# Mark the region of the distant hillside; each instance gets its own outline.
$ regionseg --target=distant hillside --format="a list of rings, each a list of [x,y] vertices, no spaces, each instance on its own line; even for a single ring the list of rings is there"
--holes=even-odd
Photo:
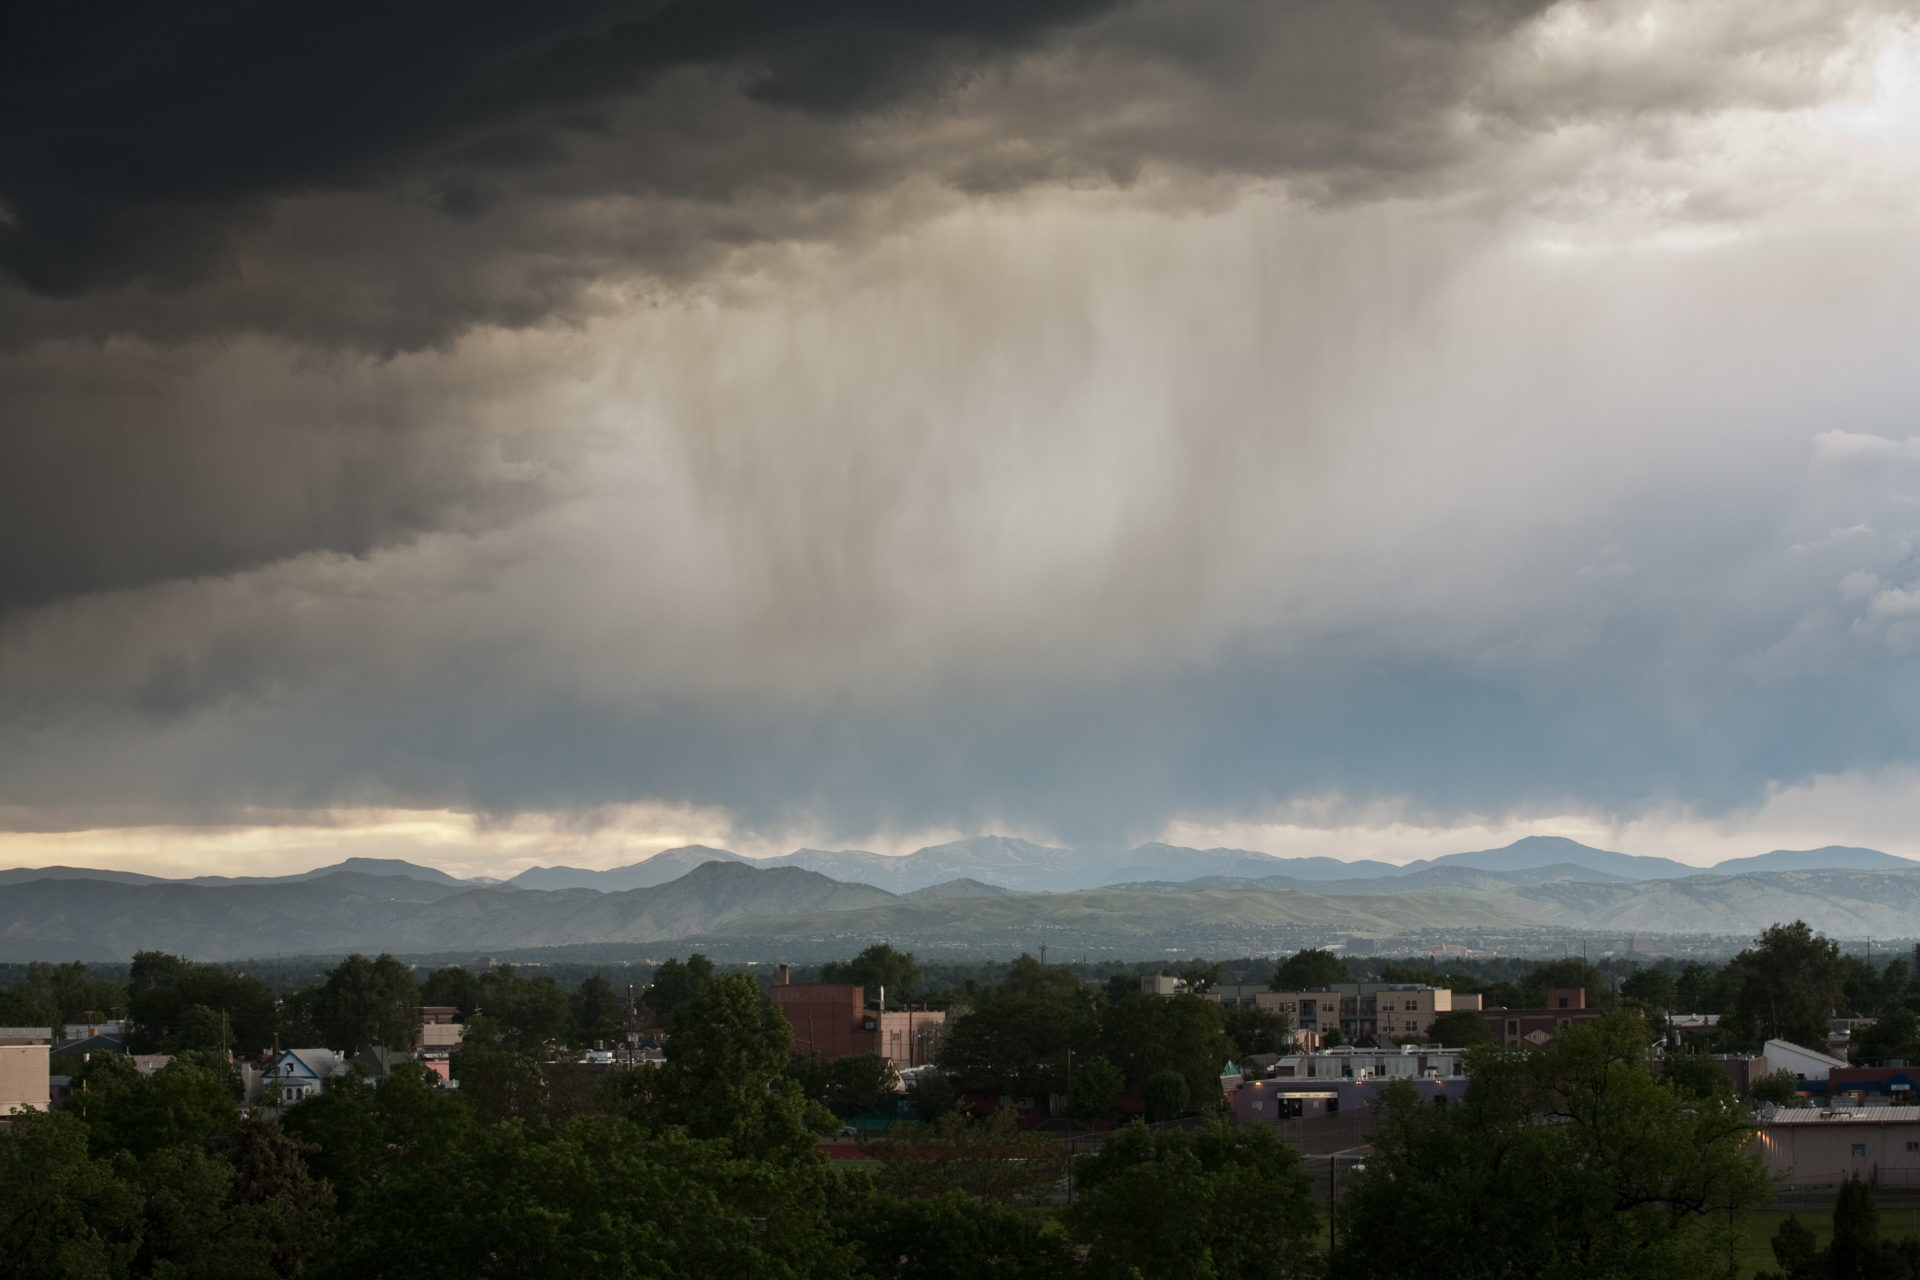
[[[598,942],[641,942],[707,932],[741,915],[850,910],[891,902],[894,896],[870,886],[845,884],[798,868],[759,868],[713,861],[665,885],[604,895],[588,890],[546,891],[435,885],[409,878],[338,873],[306,881],[246,885],[126,884],[89,880],[39,880],[12,886],[0,899],[0,960],[124,960],[138,950],[159,949],[200,959],[376,951],[415,952],[481,948],[501,950]]]
[[[773,957],[782,944],[823,943],[856,950],[874,940],[938,949],[1032,949],[1043,943],[1069,951],[1076,947],[1098,948],[1143,958],[1169,949],[1251,955],[1290,947],[1298,929],[1379,936],[1442,927],[1511,928],[1522,922],[1486,904],[1448,896],[1330,897],[1312,894],[1250,890],[1149,893],[1101,890],[1039,895],[1023,894],[923,902],[900,901],[856,911],[739,918],[715,933],[722,938],[755,940]]]
[[[506,883],[518,888],[539,890],[588,889],[603,892],[617,892],[667,883],[708,862],[750,862],[734,852],[698,845],[668,849],[642,861],[603,871],[562,866],[533,868],[513,876]]]
[[[956,898],[972,898],[1004,896],[1015,891],[975,880],[962,878],[914,890],[900,896],[905,901],[934,901]]]
[[[1701,869],[1666,858],[1624,854],[1597,849],[1567,838],[1554,836],[1529,836],[1497,849],[1454,854],[1407,864],[1408,873],[1431,867],[1459,867],[1498,872],[1533,870],[1558,865],[1572,865],[1631,880],[1650,880],[1697,874]]]
[[[1726,875],[1754,872],[1852,870],[1920,870],[1920,863],[1872,849],[1843,846],[1827,846],[1811,850],[1778,850],[1757,856],[1725,860],[1710,868],[1712,873]]]
[[[19,884],[37,880],[92,880],[135,885],[161,883],[163,878],[140,873],[62,866],[52,866],[40,868],[17,868],[0,870],[0,886]]]

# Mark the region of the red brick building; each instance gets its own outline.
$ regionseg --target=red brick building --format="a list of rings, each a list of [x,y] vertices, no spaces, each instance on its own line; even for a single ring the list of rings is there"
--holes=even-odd
[[[1601,1010],[1587,1008],[1585,988],[1551,989],[1547,994],[1547,1007],[1539,1009],[1488,1008],[1481,1011],[1495,1039],[1508,1046],[1532,1045],[1537,1047],[1551,1042],[1560,1031],[1601,1017]]]
[[[769,997],[793,1027],[793,1053],[816,1053],[829,1060],[877,1052],[899,1068],[931,1064],[944,1034],[945,1012],[915,1008],[880,1010],[876,1001],[870,1005],[861,986],[852,984],[782,982],[769,989]]]

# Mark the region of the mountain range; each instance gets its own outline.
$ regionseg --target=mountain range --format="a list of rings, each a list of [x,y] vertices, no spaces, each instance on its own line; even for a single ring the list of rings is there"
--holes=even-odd
[[[802,850],[778,859],[748,859],[724,850],[689,845],[613,871],[536,867],[504,882],[466,880],[400,860],[358,858],[286,877],[198,877],[186,880],[68,867],[0,871],[0,960],[120,959],[147,948],[212,959],[385,950],[409,954],[714,940],[784,954],[859,947],[876,938],[939,949],[1018,948],[1048,943],[1145,953],[1172,948],[1257,951],[1364,936],[1554,929],[1643,934],[1750,935],[1776,921],[1799,918],[1834,936],[1896,938],[1920,932],[1920,864],[1863,848],[1779,851],[1703,869],[1545,837],[1404,865],[1146,845],[1104,859],[1007,837],[981,837],[892,858],[859,851]]]

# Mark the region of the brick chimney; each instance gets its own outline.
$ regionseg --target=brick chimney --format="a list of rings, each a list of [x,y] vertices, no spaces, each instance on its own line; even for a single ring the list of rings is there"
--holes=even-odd
[[[790,984],[790,966],[786,963],[780,963],[777,968],[777,976],[776,985],[784,986]]]

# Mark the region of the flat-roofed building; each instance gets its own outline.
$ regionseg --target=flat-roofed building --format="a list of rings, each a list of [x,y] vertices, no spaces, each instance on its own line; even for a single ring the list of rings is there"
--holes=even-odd
[[[1785,1189],[1808,1189],[1836,1186],[1854,1175],[1878,1188],[1920,1188],[1920,1108],[1884,1106],[1856,1108],[1782,1108],[1765,1117],[1753,1142],[1769,1169]]]
[[[1421,984],[1345,983],[1320,991],[1277,992],[1248,986],[1217,988],[1204,996],[1230,1006],[1249,1006],[1286,1016],[1293,1029],[1311,1035],[1310,1043],[1318,1043],[1328,1029],[1337,1027],[1348,1042],[1359,1044],[1389,1043],[1424,1036],[1435,1015],[1466,1008],[1479,1009],[1480,998]]]
[[[829,1060],[876,1052],[899,1068],[921,1066],[933,1062],[945,1031],[946,1012],[914,1007],[881,1010],[877,1001],[870,1005],[864,988],[857,984],[779,982],[768,990],[768,997],[788,1021],[793,1030],[792,1051],[799,1054],[816,1053]]]
[[[1529,1045],[1537,1047],[1550,1043],[1559,1032],[1601,1017],[1603,1011],[1588,1007],[1585,988],[1549,989],[1545,1007],[1536,1009],[1487,1008],[1481,1011],[1495,1040],[1510,1047]]]
[[[52,1027],[0,1027],[0,1117],[8,1117],[27,1110],[48,1111],[51,1105],[51,1087],[49,1061],[53,1031]]]

